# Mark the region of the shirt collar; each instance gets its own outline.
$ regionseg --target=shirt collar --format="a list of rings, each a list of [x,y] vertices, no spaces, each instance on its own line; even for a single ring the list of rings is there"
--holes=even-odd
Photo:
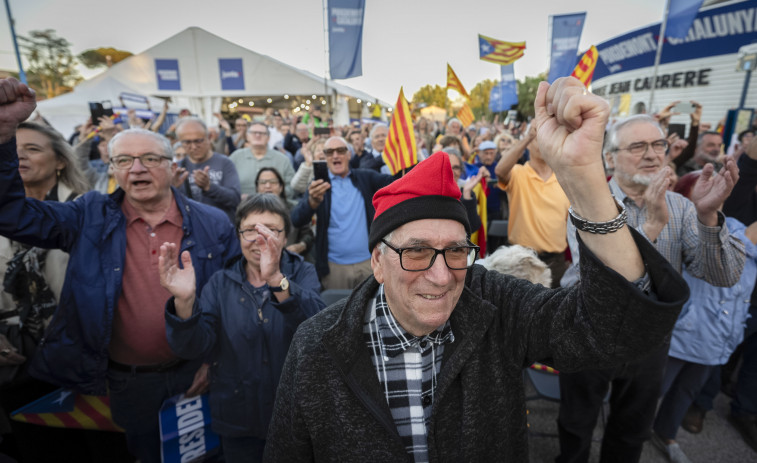
[[[384,284],[381,284],[373,301],[371,318],[375,318],[378,329],[378,334],[383,346],[383,352],[390,357],[394,357],[400,354],[410,347],[417,346],[424,341],[438,345],[454,342],[454,337],[449,320],[442,326],[425,336],[415,336],[404,330],[396,320],[388,306],[385,296],[384,288]]]
[[[168,222],[178,227],[183,227],[183,218],[177,206],[175,198],[172,198],[170,206],[161,220],[159,224],[164,222]],[[127,226],[133,224],[136,220],[141,219],[138,211],[129,203],[128,199],[124,198],[121,205],[121,208],[126,219]]]

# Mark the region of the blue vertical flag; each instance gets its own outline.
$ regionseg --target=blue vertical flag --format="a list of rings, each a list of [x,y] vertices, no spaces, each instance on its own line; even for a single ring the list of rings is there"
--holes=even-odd
[[[346,79],[362,75],[362,36],[365,0],[328,0],[328,22],[330,73],[332,79]]]
[[[704,0],[670,0],[666,28],[665,35],[668,37],[683,39],[688,35],[688,32]]]
[[[548,81],[551,85],[558,77],[570,76],[578,60],[577,52],[580,39],[585,20],[586,12],[566,15],[552,16],[552,32],[550,69],[548,79]]]
[[[500,112],[509,110],[513,104],[518,104],[517,85],[514,75],[514,64],[510,64],[505,66],[501,66],[501,81],[491,89],[489,103],[489,107],[492,112]]]
[[[219,71],[222,90],[245,90],[243,67],[243,62],[241,58],[219,58]]]
[[[180,77],[178,61],[177,59],[155,59],[155,65],[157,81],[157,86],[158,90],[171,90],[180,91],[181,89]]]

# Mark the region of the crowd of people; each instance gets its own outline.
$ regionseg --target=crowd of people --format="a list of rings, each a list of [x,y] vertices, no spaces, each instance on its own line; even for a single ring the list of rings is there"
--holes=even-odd
[[[722,131],[707,127],[695,102],[686,139],[668,130],[675,101],[656,114],[610,120],[608,104],[571,78],[539,86],[533,121],[478,121],[467,128],[454,116],[443,123],[419,117],[414,124],[419,164],[392,176],[382,157],[390,127],[378,120],[335,127],[324,108],[315,106],[303,117],[273,107],[254,118],[217,113],[211,122],[184,112],[161,134],[162,120],[143,121],[134,116],[85,121],[68,140],[41,120],[27,121],[35,106],[34,91],[12,79],[0,80],[0,453],[20,462],[55,461],[62,450],[72,448],[77,461],[161,461],[158,410],[170,396],[208,393],[212,418],[226,461],[400,460],[526,461],[527,437],[522,370],[537,361],[560,370],[559,462],[587,462],[600,407],[609,393],[610,413],[601,446],[601,462],[639,461],[644,443],[651,439],[671,462],[690,461],[675,439],[679,427],[698,434],[720,389],[732,397],[731,422],[757,453],[757,300],[751,303],[757,277],[757,142],[750,127],[724,148]],[[112,416],[124,435],[49,428],[9,420],[10,412],[59,387],[109,397]],[[506,220],[507,238],[486,232]],[[325,291],[346,297],[326,309]]]

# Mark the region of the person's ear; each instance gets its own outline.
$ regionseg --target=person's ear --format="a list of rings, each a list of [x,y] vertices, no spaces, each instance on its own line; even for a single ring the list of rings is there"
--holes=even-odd
[[[382,255],[378,245],[373,249],[371,256],[371,265],[373,272],[375,278],[379,284],[384,283],[383,272],[382,260]]]

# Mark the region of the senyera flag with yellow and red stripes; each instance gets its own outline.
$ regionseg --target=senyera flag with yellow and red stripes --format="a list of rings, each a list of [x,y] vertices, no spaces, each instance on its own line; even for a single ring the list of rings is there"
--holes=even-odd
[[[386,165],[393,175],[411,167],[418,163],[413,123],[410,111],[402,88],[401,88],[397,103],[391,117],[390,125],[385,147],[382,157]]]
[[[98,396],[84,395],[65,389],[59,389],[11,413],[11,418],[16,421],[45,426],[76,429],[85,429],[122,432],[123,430],[112,421],[108,396]]]
[[[576,78],[582,82],[584,86],[588,88],[592,80],[599,54],[597,49],[593,44],[582,57],[577,64],[572,73],[571,76]]]

